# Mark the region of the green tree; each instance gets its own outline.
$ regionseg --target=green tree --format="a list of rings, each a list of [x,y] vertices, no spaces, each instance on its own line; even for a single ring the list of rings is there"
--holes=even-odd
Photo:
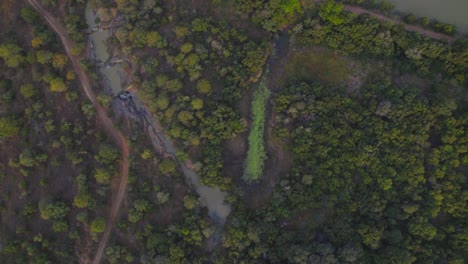
[[[196,87],[199,93],[204,94],[205,94],[209,95],[211,92],[211,85],[208,80],[204,79],[202,79],[197,82]]]
[[[192,109],[197,110],[202,109],[204,104],[203,100],[199,98],[194,98],[191,102]]]
[[[357,229],[358,232],[362,239],[363,244],[367,245],[368,246],[373,249],[377,249],[380,245],[380,241],[382,237],[383,231],[383,229],[380,229],[365,225]]]
[[[36,90],[32,83],[28,83],[20,86],[20,93],[26,98],[30,98],[36,95]]]
[[[4,117],[0,118],[0,138],[10,138],[15,136],[19,133],[20,129],[17,121],[12,118],[8,117]]]
[[[74,199],[74,205],[79,208],[88,208],[92,203],[92,198],[89,194],[84,192],[81,192],[77,194]]]
[[[170,159],[164,159],[159,165],[159,169],[162,174],[165,175],[174,174],[176,171],[177,167],[177,163],[174,161]]]
[[[184,198],[184,207],[189,210],[195,208],[198,204],[198,199],[195,197],[191,195],[185,195]]]
[[[168,94],[162,93],[164,94],[161,94],[157,97],[155,102],[158,109],[161,110],[166,110],[169,105],[169,99],[167,95]]]
[[[333,1],[325,1],[321,6],[319,11],[319,15],[321,19],[331,24],[336,26],[337,25],[343,24],[345,21],[345,17],[343,13],[343,5],[341,4],[336,3]]]
[[[181,52],[185,54],[187,54],[191,52],[193,48],[193,45],[190,43],[186,43],[182,45],[181,48]]]
[[[38,22],[40,17],[39,16],[37,12],[31,7],[29,6],[27,6],[21,9],[21,18],[31,25],[37,25],[37,21]]]
[[[66,64],[68,61],[68,59],[66,55],[62,54],[54,54],[52,58],[52,63],[53,67],[57,68],[58,69],[63,69]]]
[[[50,91],[53,92],[58,92],[56,93],[65,92],[67,89],[67,87],[62,78],[56,77],[57,78],[53,78],[50,82]]]
[[[41,218],[45,220],[52,219],[60,219],[66,216],[70,210],[70,209],[65,203],[61,202],[57,202],[53,203],[49,203],[44,206],[39,206],[40,208]]]
[[[92,233],[100,233],[104,232],[106,225],[105,219],[101,217],[97,217],[91,224],[91,229]]]
[[[426,218],[421,217],[417,217],[410,222],[408,226],[408,229],[410,233],[416,236],[420,236],[426,240],[431,240],[435,237],[437,233],[437,229],[431,224],[428,222]]]
[[[182,110],[184,111],[179,112],[177,116],[178,120],[182,123],[187,126],[189,126],[191,121],[193,120],[193,116],[192,112],[186,111]]]
[[[152,31],[146,34],[146,45],[149,47],[156,47],[161,48],[164,46],[163,43],[163,39],[161,35],[156,31]]]
[[[111,174],[108,170],[101,168],[99,168],[95,170],[94,176],[97,182],[103,184],[107,184],[110,182]]]
[[[148,149],[145,149],[141,154],[141,158],[145,160],[147,160],[153,158],[154,156],[152,151]]]
[[[0,57],[4,59],[8,67],[15,68],[22,64],[25,60],[25,57],[21,54],[23,50],[18,46],[14,44],[6,44],[4,45],[0,45]]]
[[[53,55],[50,51],[43,50],[39,50],[36,55],[37,59],[37,63],[38,62],[42,64],[47,64],[51,62]]]
[[[175,92],[179,91],[182,87],[182,83],[177,79],[173,79],[175,80],[170,80],[166,82],[166,86],[168,91],[172,92],[176,93]]]
[[[118,152],[114,147],[104,144],[102,144],[97,155],[95,157],[96,160],[100,163],[104,165],[113,165],[119,157]]]

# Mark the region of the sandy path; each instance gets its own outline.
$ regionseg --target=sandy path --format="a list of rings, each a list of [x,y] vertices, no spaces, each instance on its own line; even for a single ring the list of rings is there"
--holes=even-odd
[[[104,108],[96,102],[96,97],[92,89],[91,81],[82,68],[77,57],[72,54],[71,49],[73,45],[66,30],[55,18],[39,4],[37,0],[28,0],[32,7],[36,9],[60,38],[61,41],[77,75],[81,83],[83,89],[86,95],[93,104],[96,110],[98,118],[106,133],[113,138],[116,144],[120,147],[122,156],[119,188],[110,210],[110,214],[107,222],[105,230],[101,238],[97,252],[92,263],[96,264],[100,262],[119,209],[125,195],[128,181],[128,173],[129,167],[128,160],[129,150],[127,142],[123,134],[114,127],[111,119],[107,115]]]
[[[344,10],[350,12],[360,15],[363,14],[368,14],[377,18],[377,19],[398,24],[404,25],[405,29],[409,31],[412,31],[420,33],[434,39],[445,39],[449,41],[450,43],[456,40],[456,38],[451,36],[425,29],[422,26],[406,24],[399,20],[393,19],[385,16],[376,12],[375,12],[359,7],[347,5],[344,5]]]

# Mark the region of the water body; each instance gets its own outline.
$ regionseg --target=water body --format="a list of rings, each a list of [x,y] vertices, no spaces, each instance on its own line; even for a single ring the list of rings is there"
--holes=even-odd
[[[201,205],[207,207],[209,216],[216,222],[222,225],[225,221],[231,210],[231,208],[228,204],[224,203],[226,193],[219,190],[219,188],[213,188],[203,185],[198,175],[193,170],[188,168],[181,162],[181,169],[187,180],[192,183],[200,197],[200,201]],[[109,61],[110,55],[108,52],[107,40],[111,35],[110,30],[103,30],[101,31],[97,31],[89,35],[90,38],[94,45],[94,54],[97,60],[99,60],[104,63]],[[120,75],[121,66],[117,64],[111,67],[101,67],[100,70],[104,77],[108,80],[113,92],[116,94],[120,93],[122,90]],[[172,153],[175,157],[176,149],[172,142],[168,140],[161,130],[157,135],[161,143],[164,147],[167,153]],[[86,8],[86,20],[89,28],[94,28],[98,25],[95,22],[97,17],[89,1]],[[133,101],[135,104],[135,108],[146,108],[142,102],[138,98],[138,96],[134,96]],[[148,116],[146,119],[154,129],[158,127],[152,117]],[[147,109],[143,112],[150,113]]]
[[[108,51],[108,47],[106,41],[111,35],[110,30],[103,30],[101,31],[97,31],[90,34],[89,37],[92,42],[94,47],[93,49],[96,60],[102,62],[104,64],[110,60],[110,55]],[[108,83],[114,94],[117,94],[122,91],[122,87],[121,83],[120,74],[119,75],[121,68],[120,64],[115,64],[112,66],[104,67],[104,66],[100,68],[100,71],[103,75]],[[85,13],[86,20],[89,28],[95,28],[98,24],[95,23],[97,17],[89,1],[86,8]]]
[[[395,4],[395,10],[407,13],[412,13],[419,17],[424,17],[433,18],[446,23],[450,23],[456,25],[459,32],[466,33],[468,32],[468,0],[389,0]]]

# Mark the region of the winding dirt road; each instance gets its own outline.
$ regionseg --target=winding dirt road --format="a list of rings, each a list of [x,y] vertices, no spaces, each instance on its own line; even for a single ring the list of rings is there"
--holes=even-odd
[[[119,189],[110,209],[110,214],[103,234],[99,243],[98,249],[92,263],[95,264],[99,264],[103,254],[118,212],[126,192],[128,181],[128,176],[129,164],[128,162],[129,150],[127,142],[123,134],[114,127],[112,120],[108,117],[104,108],[97,102],[95,93],[93,92],[90,79],[81,66],[77,57],[72,54],[71,49],[73,46],[72,42],[65,28],[60,24],[58,20],[41,6],[37,0],[28,0],[29,4],[45,19],[47,23],[55,32],[59,36],[62,43],[75,71],[76,72],[86,95],[93,104],[96,110],[99,121],[107,134],[112,137],[121,150],[121,164]]]
[[[371,11],[360,7],[347,5],[344,5],[344,10],[350,12],[360,15],[363,14],[368,14],[377,18],[377,19],[385,21],[403,25],[406,30],[420,33],[434,39],[439,39],[437,40],[443,39],[448,40],[450,44],[457,39],[451,36],[429,30],[417,25],[412,25],[403,23],[402,21],[390,18],[376,12]]]

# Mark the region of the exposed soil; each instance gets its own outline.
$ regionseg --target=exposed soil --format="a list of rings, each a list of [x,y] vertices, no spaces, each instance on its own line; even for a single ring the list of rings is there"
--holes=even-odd
[[[92,89],[91,81],[88,76],[82,68],[79,62],[79,58],[72,54],[71,49],[73,45],[65,28],[58,22],[56,18],[42,7],[37,0],[27,0],[33,6],[60,38],[61,41],[79,79],[84,92],[88,98],[93,104],[96,109],[97,115],[101,124],[108,135],[113,138],[116,144],[120,147],[122,155],[121,157],[120,182],[116,197],[113,200],[105,230],[101,238],[98,249],[92,263],[100,263],[103,254],[117,215],[121,204],[125,195],[128,182],[128,175],[129,165],[128,161],[129,149],[125,138],[122,133],[115,128],[112,121],[107,115],[105,109],[97,102],[96,97]]]

